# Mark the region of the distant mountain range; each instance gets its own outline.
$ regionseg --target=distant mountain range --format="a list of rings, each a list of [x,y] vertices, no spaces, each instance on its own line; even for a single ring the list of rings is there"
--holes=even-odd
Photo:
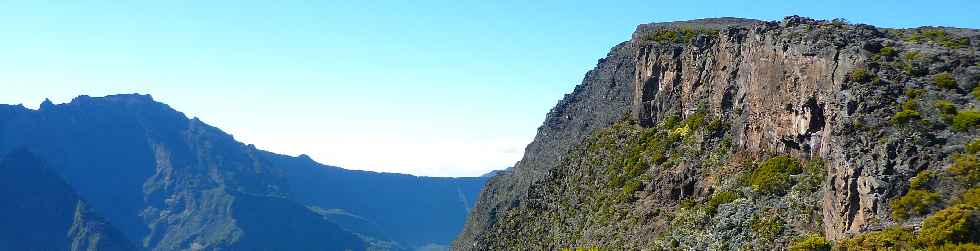
[[[488,178],[496,176],[503,173],[510,172],[511,172],[513,167],[507,167],[506,169],[498,170],[494,170],[480,176],[481,177]]]
[[[0,250],[41,249],[46,250],[379,250],[444,249],[462,228],[466,216],[487,178],[439,178],[349,170],[320,164],[303,155],[294,157],[272,153],[238,142],[230,135],[197,119],[192,119],[147,95],[132,94],[101,97],[80,96],[63,105],[45,101],[38,110],[12,105],[0,105],[0,153],[3,157],[0,198],[11,202],[0,205],[0,215],[6,217],[0,231]]]

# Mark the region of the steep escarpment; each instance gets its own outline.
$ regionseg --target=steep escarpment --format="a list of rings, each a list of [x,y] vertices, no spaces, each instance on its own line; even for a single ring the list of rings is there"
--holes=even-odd
[[[625,45],[633,55],[622,60],[631,71],[629,107],[618,110],[594,111],[618,115],[631,114],[611,126],[596,127],[554,149],[564,154],[536,170],[548,172],[510,194],[500,193],[514,176],[499,176],[490,183],[481,197],[511,197],[511,204],[494,206],[493,221],[472,215],[483,228],[463,232],[456,247],[464,249],[599,247],[686,249],[784,248],[793,245],[837,245],[844,248],[917,247],[976,242],[980,216],[974,198],[977,179],[976,149],[969,148],[977,135],[980,70],[976,53],[978,30],[929,27],[900,30],[789,16],[779,23],[727,18],[641,25]],[[520,162],[513,173],[522,172]]]

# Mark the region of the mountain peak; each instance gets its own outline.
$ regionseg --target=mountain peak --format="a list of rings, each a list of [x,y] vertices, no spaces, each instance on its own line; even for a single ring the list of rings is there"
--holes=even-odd
[[[47,98],[45,98],[45,100],[41,103],[39,108],[42,110],[47,110],[51,109],[55,106],[51,100]]]

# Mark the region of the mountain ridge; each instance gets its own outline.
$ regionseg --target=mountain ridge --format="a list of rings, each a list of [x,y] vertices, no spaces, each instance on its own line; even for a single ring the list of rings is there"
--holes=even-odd
[[[615,46],[580,83],[553,108],[512,173],[491,178],[454,246],[458,250],[595,248],[658,249],[782,249],[798,245],[815,245],[829,249],[831,242],[845,249],[887,248],[873,242],[897,232],[904,240],[885,240],[907,248],[934,248],[938,239],[955,238],[950,244],[969,246],[978,241],[969,236],[932,237],[940,218],[953,212],[963,214],[966,230],[976,229],[976,208],[957,203],[972,195],[967,191],[977,184],[957,178],[978,167],[969,162],[975,152],[962,150],[976,138],[977,83],[980,77],[975,50],[978,39],[977,30],[944,28],[880,29],[867,25],[790,16],[778,21],[715,19],[639,25],[630,40]],[[905,210],[933,193],[942,194],[926,204],[942,201],[951,208],[924,206],[907,220]],[[924,172],[927,178],[912,179]]]
[[[356,171],[321,165],[308,158],[279,156],[236,141],[233,136],[155,100],[150,95],[122,94],[102,97],[78,96],[68,103],[56,104],[47,99],[36,111],[17,105],[0,106],[0,153],[26,147],[39,155],[92,205],[94,211],[103,215],[144,250],[209,249],[217,250],[247,248],[351,249],[358,250],[382,247],[399,250],[432,244],[447,245],[464,219],[467,206],[458,202],[462,187],[482,187],[483,179],[445,179]],[[405,221],[389,218],[373,218],[387,234],[398,240],[380,239],[352,232],[354,223],[324,216],[312,210],[313,198],[320,205],[347,210],[366,217],[381,217],[364,208],[388,208],[399,202],[409,205],[429,204],[434,210],[426,211],[412,210],[393,215],[405,216]],[[335,190],[364,189],[375,185],[390,176],[407,181],[402,188],[407,193],[428,189],[431,198],[406,197],[401,201],[386,199],[371,201],[370,197],[381,198],[383,194],[359,193],[364,197],[359,210],[353,210]],[[309,168],[302,174],[319,173],[324,180],[298,183],[297,166]],[[439,212],[446,219],[429,225],[420,225],[419,219],[431,218]],[[330,182],[326,179],[358,178],[363,184]],[[337,238],[315,238],[299,242],[305,232]],[[308,162],[287,165],[285,159],[304,159]],[[476,189],[467,188],[468,193],[475,197]],[[457,210],[455,216],[445,213]],[[416,231],[412,229],[428,229],[432,231]]]

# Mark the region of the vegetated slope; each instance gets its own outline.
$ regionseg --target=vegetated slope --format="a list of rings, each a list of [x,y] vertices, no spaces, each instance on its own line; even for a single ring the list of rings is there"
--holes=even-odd
[[[414,218],[396,222],[390,221],[380,212],[397,210],[397,201],[372,199],[386,194],[360,193],[359,201],[344,204],[351,198],[340,195],[369,186],[397,186],[385,182],[385,175],[324,167],[311,161],[302,165],[310,169],[298,174],[293,166],[280,160],[292,158],[275,155],[238,142],[231,136],[196,119],[191,119],[146,95],[133,95],[98,97],[81,96],[66,104],[43,103],[38,111],[18,106],[0,105],[0,153],[22,148],[38,154],[57,173],[98,213],[103,216],[142,249],[155,250],[201,249],[206,250],[361,250],[369,248],[394,249],[410,248],[398,242],[409,242],[447,244],[462,223],[467,205],[459,202],[460,191],[473,198],[483,180],[410,178],[420,186],[400,188],[415,196],[404,196],[404,204],[421,203],[444,210],[395,214]],[[393,237],[373,236],[360,231],[369,226],[352,226],[350,221],[323,215],[335,209],[341,209],[362,217]],[[390,240],[402,231],[416,231],[430,227],[433,232],[404,234],[409,240]],[[362,177],[360,184],[335,181],[346,177]],[[439,191],[425,190],[430,183],[438,183]],[[306,174],[315,174],[323,180],[311,180]],[[437,217],[454,219],[426,221]],[[320,172],[312,167],[330,169]],[[448,213],[455,207],[455,215]]]
[[[93,212],[57,174],[51,172],[44,167],[43,162],[27,151],[16,151],[5,156],[0,156],[0,198],[4,199],[0,206],[0,243],[0,250],[138,250],[118,230]]]
[[[550,166],[518,163],[512,175],[500,175],[490,181],[455,246],[463,250],[588,248],[667,249],[763,249],[780,248],[829,249],[833,244],[842,249],[966,247],[980,242],[980,202],[977,130],[980,69],[976,53],[978,30],[929,27],[899,30],[851,24],[841,20],[819,21],[794,16],[777,23],[727,18],[640,25],[629,42],[616,47],[599,65],[614,60],[630,70],[628,108],[594,109],[587,104],[603,101],[608,96],[571,94],[556,109],[572,104],[585,111],[621,117],[596,128],[572,127],[575,136],[559,147],[534,141],[524,158],[552,150]],[[593,120],[598,114],[550,113],[537,138],[565,132],[551,120],[573,125],[577,119]],[[614,81],[590,82],[588,77],[576,90],[613,86]],[[633,53],[624,58],[616,56],[625,51]]]

